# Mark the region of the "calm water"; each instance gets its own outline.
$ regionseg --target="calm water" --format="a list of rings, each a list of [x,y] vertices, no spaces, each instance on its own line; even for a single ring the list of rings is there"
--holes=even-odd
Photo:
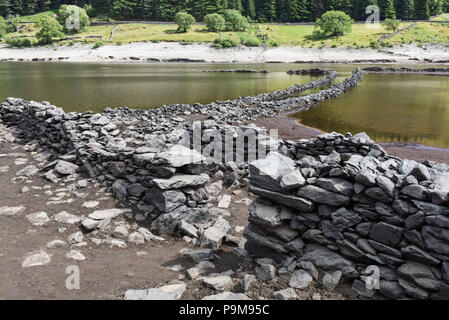
[[[295,115],[302,123],[308,126],[319,128],[325,131],[352,132],[366,131],[375,141],[390,142],[414,142],[437,147],[449,147],[449,76],[443,76],[388,74],[366,74],[358,87],[335,99],[326,101],[307,111]]]
[[[234,99],[240,96],[253,95],[286,88],[297,83],[306,83],[313,79],[309,76],[287,75],[288,66],[261,65],[211,64],[108,64],[19,63],[0,63],[0,100],[10,96],[41,101],[46,100],[69,111],[82,111],[91,110],[100,112],[106,107],[127,106],[131,108],[146,108],[157,107],[165,104],[184,103],[190,104],[197,103],[205,104],[213,101]],[[272,72],[266,74],[260,73],[247,73],[249,74],[205,72],[207,70],[232,69],[265,69],[269,67]]]
[[[40,101],[46,100],[69,111],[79,111],[92,110],[100,113],[105,107],[127,106],[131,108],[151,108],[174,103],[207,103],[218,100],[236,99],[240,96],[252,95],[282,89],[297,83],[306,83],[314,79],[309,76],[288,75],[284,72],[290,69],[317,67],[334,69],[340,72],[337,82],[348,76],[356,66],[346,65],[250,64],[80,64],[54,63],[9,63],[0,63],[0,100],[10,96]],[[399,141],[416,142],[432,146],[449,147],[449,77],[421,75],[395,75],[369,74],[362,79],[361,85],[336,99],[326,101],[305,112],[295,115],[303,124],[321,129],[325,131],[352,132],[365,131],[377,141],[394,142]],[[272,72],[266,74],[247,74],[202,72],[219,69],[267,69]]]

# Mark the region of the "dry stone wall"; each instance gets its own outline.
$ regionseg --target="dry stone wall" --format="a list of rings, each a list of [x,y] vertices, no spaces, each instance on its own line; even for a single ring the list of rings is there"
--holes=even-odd
[[[378,266],[380,274],[379,292],[388,298],[449,299],[449,166],[431,162],[420,163],[390,157],[364,133],[353,136],[333,133],[320,135],[316,139],[296,141],[280,149],[282,153],[270,153],[266,158],[250,163],[251,191],[260,197],[250,206],[249,225],[244,233],[248,240],[247,249],[254,254],[277,258],[283,261],[287,255],[295,257],[293,264],[299,264],[308,261],[324,271],[340,271],[346,279],[354,280],[354,288],[361,285],[367,266]]]

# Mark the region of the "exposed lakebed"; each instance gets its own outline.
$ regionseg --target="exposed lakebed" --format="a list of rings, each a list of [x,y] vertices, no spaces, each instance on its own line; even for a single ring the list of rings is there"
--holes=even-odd
[[[14,63],[0,63],[0,100],[10,96],[17,96],[38,101],[46,100],[69,111],[81,111],[92,110],[99,113],[106,107],[127,106],[131,108],[151,108],[176,103],[207,103],[218,100],[236,99],[240,96],[254,95],[286,88],[297,83],[304,84],[319,77],[308,75],[287,75],[286,70],[316,67],[338,71],[337,83],[349,75],[356,65],[307,64],[222,64],[192,63],[118,64]],[[352,132],[366,131],[375,141],[390,142],[414,142],[437,147],[449,147],[449,77],[441,75],[403,74],[366,74],[358,87],[337,98],[323,102],[307,111],[294,115],[305,125],[318,128],[325,131]],[[268,70],[268,73],[203,72],[210,70],[243,69]]]

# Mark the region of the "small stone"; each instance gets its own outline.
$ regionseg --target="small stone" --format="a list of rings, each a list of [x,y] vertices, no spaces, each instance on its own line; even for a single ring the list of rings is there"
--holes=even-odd
[[[218,203],[217,207],[220,208],[224,209],[228,208],[230,204],[232,199],[230,195],[223,195]]]
[[[97,220],[112,219],[122,214],[128,213],[133,211],[130,209],[118,209],[117,208],[113,209],[99,210],[94,212],[88,216],[90,219]]]
[[[128,237],[128,242],[138,245],[146,244],[145,243],[145,239],[143,235],[137,232],[132,232]]]
[[[75,173],[79,167],[76,165],[67,161],[59,160],[56,165],[55,167],[55,171],[60,174],[63,175],[71,175]]]
[[[40,212],[36,213],[30,214],[26,216],[27,220],[33,224],[35,226],[40,226],[44,225],[50,221],[50,220],[46,212]]]
[[[40,251],[36,251],[28,253],[25,257],[22,263],[22,268],[26,268],[29,267],[46,265],[46,264],[50,263],[52,255],[47,254],[44,250],[38,250]]]
[[[37,166],[31,165],[24,168],[16,173],[17,176],[24,176],[29,178],[35,176],[39,171],[40,170],[36,167]]]
[[[205,285],[210,287],[216,290],[224,291],[225,290],[230,289],[233,283],[232,278],[229,276],[217,275],[219,276],[212,276],[202,277],[201,280]]]
[[[290,287],[301,289],[307,288],[313,280],[312,276],[306,271],[304,270],[297,270],[292,276],[290,279],[289,283]]]
[[[269,264],[261,264],[257,269],[257,278],[261,280],[271,280],[275,278],[276,274],[276,269],[273,265]]]
[[[82,205],[83,208],[95,208],[99,205],[99,201],[86,201],[88,202],[84,202]]]
[[[144,290],[129,290],[125,292],[124,299],[127,300],[179,300],[182,296],[187,288],[185,283],[178,283],[176,284],[172,284],[157,288],[153,288]]]
[[[66,258],[68,259],[79,260],[77,261],[85,260],[86,258],[80,251],[76,250],[72,250],[66,254]]]
[[[188,257],[194,261],[195,262],[200,262],[206,260],[211,260],[213,257],[213,250],[209,249],[189,249],[185,248],[180,251],[181,256]]]
[[[68,224],[75,224],[80,222],[81,220],[81,218],[75,215],[69,213],[65,211],[62,211],[57,214],[53,216],[53,218],[56,222]]]
[[[21,213],[22,213],[27,209],[23,206],[18,206],[16,207],[1,207],[0,210],[0,215],[11,216]]]
[[[125,239],[128,238],[129,233],[127,228],[123,226],[119,225],[121,226],[118,226],[113,230],[112,235],[115,238],[121,239]]]
[[[82,221],[82,225],[87,231],[91,231],[95,229],[99,226],[100,221],[87,218]]]
[[[242,283],[242,291],[246,293],[249,289],[251,285],[255,280],[256,282],[256,277],[254,275],[248,274],[244,276]]]
[[[338,270],[333,273],[329,273],[325,274],[322,280],[323,286],[328,289],[332,291],[336,289],[338,286],[342,277],[342,272]]]
[[[274,298],[280,300],[297,300],[299,297],[296,292],[293,288],[288,288],[286,289],[274,292]]]
[[[69,243],[74,244],[83,242],[84,238],[83,233],[80,231],[73,233],[69,235],[68,240]]]
[[[226,300],[251,300],[248,296],[242,293],[235,293],[227,291],[224,292],[219,294],[206,296],[201,300],[221,300],[219,301]]]
[[[50,249],[53,248],[60,248],[65,246],[68,244],[65,241],[61,240],[54,240],[50,242],[45,246]]]

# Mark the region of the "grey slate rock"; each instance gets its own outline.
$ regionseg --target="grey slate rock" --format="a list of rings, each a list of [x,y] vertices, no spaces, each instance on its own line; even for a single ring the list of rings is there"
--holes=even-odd
[[[380,280],[379,285],[379,292],[386,297],[390,299],[396,300],[402,296],[404,291],[403,290],[397,281],[390,281]]]
[[[358,273],[355,268],[352,262],[339,254],[332,251],[323,246],[316,244],[307,244],[305,247],[303,256],[301,257],[301,261],[309,261],[314,264],[317,268],[327,271],[335,271],[339,270],[343,272],[344,275],[350,278],[354,278],[358,276]]]
[[[347,196],[352,196],[354,192],[354,190],[353,185],[349,182],[345,180],[337,178],[320,178],[316,180],[315,184],[320,187],[329,191],[337,193],[340,193]]]
[[[434,291],[438,290],[441,284],[440,280],[437,279],[429,267],[423,264],[408,261],[404,264],[400,266],[398,270],[398,274],[405,279],[414,283],[425,289]]]
[[[440,262],[439,260],[433,257],[426,252],[419,248],[415,246],[411,245],[408,246],[401,249],[401,251],[402,255],[408,260],[409,260],[422,263],[428,265],[435,266],[439,264]]]
[[[398,278],[398,282],[402,289],[404,290],[405,294],[414,299],[421,300],[425,300],[428,298],[429,294],[427,291],[412,283],[402,278]]]
[[[298,190],[297,195],[301,197],[306,198],[318,203],[325,204],[333,206],[344,206],[349,204],[350,198],[346,196],[336,193],[328,191],[322,188],[317,187],[312,185],[306,185]]]
[[[398,245],[402,238],[403,230],[402,228],[395,226],[382,222],[375,224],[369,233],[369,237],[374,240],[387,245],[394,247]]]
[[[343,230],[349,227],[351,227],[361,222],[362,218],[357,214],[344,208],[340,208],[331,214],[332,221],[335,226],[340,230]]]
[[[419,229],[424,222],[425,216],[425,215],[422,211],[418,211],[418,212],[406,218],[404,222],[406,230]]]
[[[295,164],[293,160],[276,152],[270,152],[265,159],[261,159],[251,162],[249,166],[252,186],[253,185],[257,187],[274,191],[281,191],[282,187],[280,181],[283,176],[290,173],[295,170]]]
[[[272,191],[256,187],[252,185],[250,187],[250,191],[257,195],[271,200],[277,203],[293,208],[297,210],[308,212],[312,212],[315,207],[312,201],[307,199],[290,195],[286,195],[282,193]]]
[[[401,189],[401,194],[406,195],[412,198],[425,201],[429,198],[429,193],[426,187],[416,184],[413,185],[410,185],[406,186]]]
[[[147,193],[146,197],[150,199],[152,204],[154,204],[160,211],[165,212],[169,212],[174,210],[185,203],[187,199],[183,192],[179,190],[162,190],[158,187],[154,187]]]

